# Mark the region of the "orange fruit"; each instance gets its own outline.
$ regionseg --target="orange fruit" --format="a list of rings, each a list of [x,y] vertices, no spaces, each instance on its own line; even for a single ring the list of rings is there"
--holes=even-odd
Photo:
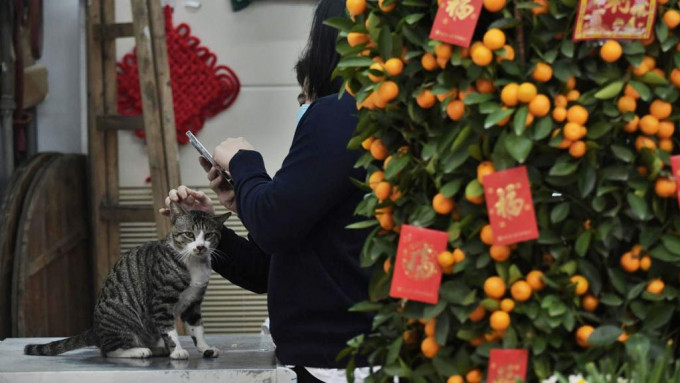
[[[436,325],[436,321],[435,319],[431,319],[425,324],[424,331],[427,337],[434,337],[435,333]]]
[[[375,171],[370,175],[369,180],[369,186],[373,189],[375,189],[378,184],[382,181],[384,180],[385,176],[384,172],[380,171]]]
[[[483,288],[486,295],[491,298],[498,299],[502,298],[505,293],[506,289],[505,282],[501,278],[496,276],[492,276],[485,280]]]
[[[581,125],[585,125],[588,119],[589,115],[588,111],[583,106],[579,105],[574,105],[567,109],[567,121],[576,123]]]
[[[459,263],[463,261],[466,257],[466,255],[464,251],[463,251],[459,248],[455,248],[452,254],[453,254],[453,258],[455,263]]]
[[[479,336],[479,337],[472,339],[468,342],[474,347],[478,347],[484,344],[486,341],[484,336]]]
[[[428,71],[434,71],[438,66],[435,56],[428,52],[426,52],[421,59],[421,64],[424,69]]]
[[[579,327],[576,332],[576,340],[579,346],[583,347],[584,348],[591,346],[590,345],[587,341],[590,335],[593,333],[594,329],[592,326],[588,325],[584,325],[584,326]]]
[[[606,41],[600,50],[600,55],[603,60],[611,63],[617,61],[621,57],[622,53],[622,47],[617,41],[611,40]]]
[[[567,94],[566,96],[568,101],[577,101],[580,97],[580,92],[577,90],[570,90]]]
[[[499,54],[497,56],[497,62],[499,63],[504,60],[513,61],[515,58],[515,51],[513,47],[509,45],[504,45],[503,49],[505,53]]]
[[[505,45],[506,41],[506,37],[503,31],[497,28],[492,28],[485,33],[483,37],[483,42],[484,46],[485,46],[491,50],[496,50],[501,48]]]
[[[639,269],[640,265],[640,261],[639,257],[632,254],[632,252],[626,252],[621,256],[620,261],[621,266],[626,272],[631,273],[635,272]]]
[[[660,279],[657,278],[650,281],[646,289],[649,293],[655,294],[659,294],[663,292],[665,286],[664,282]]]
[[[472,370],[468,371],[465,377],[467,382],[468,383],[481,383],[483,378],[483,375],[480,369],[474,369]]]
[[[642,117],[639,124],[640,129],[644,134],[651,135],[655,135],[659,130],[659,120],[654,116],[649,114]]]
[[[531,8],[533,14],[535,15],[544,14],[549,12],[549,4],[547,0],[533,0],[534,3],[538,5],[538,7]]]
[[[542,94],[537,94],[529,103],[529,112],[534,116],[539,117],[543,117],[549,114],[551,105],[550,106],[550,101],[547,96]]]
[[[626,343],[628,340],[629,336],[628,334],[624,332],[617,338],[617,342],[618,341],[622,343]]]
[[[580,275],[575,275],[570,278],[571,285],[572,284],[576,284],[575,291],[574,291],[577,296],[581,296],[585,294],[588,290],[589,286],[589,284],[586,278]]]
[[[665,138],[671,138],[675,130],[674,123],[670,121],[660,121],[659,124],[659,128],[657,133],[657,137],[664,139]]]
[[[429,89],[426,89],[419,94],[416,99],[417,103],[421,108],[426,109],[433,107],[436,101],[436,98]]]
[[[641,64],[633,68],[633,74],[637,76],[642,76],[651,70],[645,63],[641,63]]]
[[[495,92],[495,87],[492,81],[488,79],[482,78],[478,78],[475,82],[475,86],[476,88],[478,93],[486,94]]]
[[[398,58],[391,58],[385,62],[384,66],[387,73],[391,76],[396,76],[400,74],[403,70],[404,65],[403,64],[402,60]]]
[[[355,16],[361,14],[365,11],[366,7],[366,0],[346,0],[346,7],[350,15],[351,16]]]
[[[506,4],[506,0],[484,0],[483,3],[484,8],[488,11],[494,13],[494,12],[498,12],[505,8]]]
[[[623,96],[618,99],[617,104],[617,109],[622,113],[630,112],[634,112],[636,109],[636,102],[635,98],[628,96]]]
[[[633,133],[633,132],[637,131],[640,119],[637,115],[630,121],[626,122],[626,123],[623,128],[623,130],[629,133]]]
[[[428,358],[434,358],[440,350],[440,346],[437,343],[434,337],[426,337],[421,344],[421,350],[423,354]]]
[[[557,122],[562,122],[566,119],[567,113],[567,112],[566,108],[562,107],[557,107],[553,109],[552,118]]]
[[[471,53],[472,60],[476,65],[481,66],[486,66],[490,64],[493,58],[492,52],[487,46],[482,45],[475,48]]]
[[[624,95],[627,96],[631,97],[637,100],[638,99],[640,98],[640,94],[629,84],[626,84],[625,88],[624,89]]]
[[[410,329],[409,330],[405,330],[403,334],[404,343],[408,345],[412,345],[416,343],[417,341],[417,334],[416,330]]]
[[[387,149],[384,145],[380,139],[375,139],[372,143],[370,149],[371,154],[375,160],[384,160],[387,156]]]
[[[444,43],[441,43],[435,47],[435,54],[438,58],[442,58],[446,60],[449,60],[452,54],[452,46],[448,44]]]
[[[354,47],[368,42],[370,40],[368,35],[364,33],[350,32],[347,36],[347,40],[350,47]]]
[[[445,101],[448,98],[454,99],[456,98],[458,94],[458,90],[456,89],[452,89],[444,93],[438,94],[436,96],[437,100],[441,102]]]
[[[555,106],[558,107],[566,108],[568,103],[566,96],[560,94],[555,96],[554,101]]]
[[[490,326],[493,330],[500,331],[506,330],[510,324],[510,317],[508,313],[504,311],[500,310],[492,313],[489,320]]]
[[[655,185],[655,192],[659,197],[664,198],[670,198],[676,196],[677,189],[677,185],[675,181],[668,178],[661,177],[656,180]]]
[[[528,103],[532,101],[536,97],[537,93],[537,89],[535,85],[527,82],[520,84],[517,92],[518,100],[523,103]]]
[[[664,14],[663,19],[664,23],[668,26],[669,29],[675,29],[680,23],[680,12],[674,9],[668,9]]]
[[[388,13],[392,11],[396,6],[397,5],[396,2],[394,2],[388,5],[384,5],[384,0],[379,0],[379,7],[383,12]]]
[[[365,139],[364,139],[361,144],[362,148],[363,148],[368,151],[369,151],[372,143],[375,139],[374,137],[369,137]]]
[[[477,170],[477,180],[480,184],[484,185],[483,184],[484,177],[495,172],[495,169],[492,162],[490,161],[483,161],[478,165]]]
[[[487,224],[482,229],[480,233],[480,238],[484,244],[491,245],[493,245],[493,236],[492,229],[491,225]]]
[[[508,298],[505,298],[501,300],[500,305],[501,310],[505,312],[510,312],[514,309],[515,305],[515,303],[512,299]]]
[[[671,72],[670,79],[673,84],[676,88],[680,88],[680,68],[674,68]]]
[[[380,225],[382,229],[387,230],[392,230],[395,226],[396,224],[391,213],[383,213],[377,216]]]
[[[526,281],[520,280],[516,282],[511,286],[511,294],[515,301],[524,302],[530,299],[532,295],[532,289],[530,285]]]
[[[533,79],[539,82],[549,82],[553,75],[553,69],[548,63],[538,62],[532,74]]]
[[[450,376],[447,380],[446,383],[464,383],[464,380],[462,376],[460,375],[452,375],[454,376]],[[504,1],[506,0],[502,0]]]
[[[584,156],[587,150],[586,145],[583,141],[574,141],[569,147],[569,153],[572,157],[576,158],[580,158]]]
[[[570,76],[565,85],[568,90],[572,90],[575,88],[576,84],[576,80],[574,76]]]
[[[652,102],[650,106],[650,114],[658,119],[666,119],[671,115],[672,111],[672,106],[670,103],[657,99]]]
[[[501,99],[503,103],[507,106],[516,106],[519,100],[518,95],[519,85],[516,83],[509,83],[502,88],[501,95]]]
[[[527,282],[533,291],[539,291],[543,290],[546,286],[545,282],[542,280],[543,272],[536,270],[532,270],[527,274],[526,279]]]
[[[374,62],[369,68],[369,72],[368,76],[371,81],[376,83],[381,81],[385,78],[384,73],[384,65],[378,62]],[[370,70],[378,71],[379,72],[383,73],[383,75],[376,75],[370,72]]]
[[[452,100],[447,104],[446,111],[449,118],[454,121],[460,121],[465,113],[465,107],[463,102],[459,100]]]
[[[480,305],[475,308],[475,310],[469,315],[469,319],[473,322],[478,322],[482,320],[485,316],[486,315],[486,311],[483,306]]]
[[[392,187],[390,183],[385,181],[379,183],[378,184],[375,189],[375,193],[377,198],[381,202],[385,200],[390,196],[392,191]]]
[[[391,261],[388,257],[383,264],[383,269],[385,274],[388,274],[390,269],[391,269]]]
[[[641,151],[643,148],[647,148],[648,150],[653,151],[655,150],[657,146],[655,142],[656,141],[654,141],[648,137],[641,135],[636,138],[635,145],[637,151]]]
[[[647,271],[651,268],[652,260],[650,256],[646,255],[642,257],[640,261],[640,269],[643,271]]]
[[[385,103],[388,103],[397,97],[399,93],[399,88],[396,82],[392,81],[384,81],[377,90],[379,98]]]
[[[507,246],[501,245],[492,245],[489,250],[491,258],[496,261],[498,262],[502,262],[506,260],[510,257],[511,253],[511,249]]]
[[[443,268],[448,267],[454,264],[455,262],[454,258],[452,253],[448,251],[442,251],[444,252],[439,253],[437,257],[438,264]]]
[[[458,98],[462,101],[464,101],[468,94],[474,92],[474,88],[471,86],[468,87],[468,88],[464,90],[460,90],[458,93]]]
[[[434,210],[439,214],[443,215],[448,214],[452,211],[454,207],[454,203],[453,199],[445,197],[443,194],[439,193],[434,196],[432,201],[432,205]]]
[[[673,141],[674,140],[665,138],[659,140],[659,149],[663,151],[671,153],[672,152],[674,147]]]
[[[590,312],[594,312],[599,304],[599,299],[593,295],[591,294],[586,294],[582,299],[581,304],[584,310]]]
[[[580,124],[573,122],[568,122],[563,129],[563,135],[565,139],[572,141],[578,140],[582,138],[582,127]]]

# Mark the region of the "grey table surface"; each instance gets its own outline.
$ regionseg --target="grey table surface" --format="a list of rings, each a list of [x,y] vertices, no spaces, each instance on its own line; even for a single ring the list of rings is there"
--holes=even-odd
[[[219,335],[206,336],[207,343],[221,350],[219,358],[206,359],[202,357],[189,337],[181,337],[182,346],[190,352],[189,360],[172,360],[167,357],[155,357],[144,359],[103,358],[97,348],[90,347],[68,352],[58,356],[28,356],[23,354],[24,345],[31,343],[46,343],[60,338],[8,338],[0,343],[0,383],[45,381],[54,382],[67,382],[79,378],[96,379],[97,383],[111,382],[142,381],[146,383],[161,382],[215,381],[226,382],[289,382],[296,380],[295,375],[291,370],[279,364],[274,355],[275,346],[269,336],[253,334]]]

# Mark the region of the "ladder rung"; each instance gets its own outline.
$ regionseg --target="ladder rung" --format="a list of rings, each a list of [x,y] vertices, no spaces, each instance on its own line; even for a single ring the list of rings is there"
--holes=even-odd
[[[117,205],[102,203],[100,207],[100,215],[103,220],[117,222],[155,222],[155,214],[158,214],[151,205],[139,205],[133,206],[121,205]]]
[[[123,37],[134,37],[133,27],[133,23],[129,22],[127,23],[99,24],[94,26],[93,34],[94,40],[100,40],[107,39],[107,40],[120,38]]]
[[[143,117],[140,115],[131,116],[111,115],[101,115],[97,117],[97,128],[100,130],[127,130],[144,129],[144,124]]]

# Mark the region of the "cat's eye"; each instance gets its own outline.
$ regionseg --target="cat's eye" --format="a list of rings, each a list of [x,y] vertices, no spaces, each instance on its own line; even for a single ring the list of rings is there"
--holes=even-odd
[[[195,238],[194,233],[190,232],[183,232],[182,235],[188,238],[193,240]]]
[[[217,236],[217,234],[212,232],[206,234],[206,239],[211,240],[215,239]]]

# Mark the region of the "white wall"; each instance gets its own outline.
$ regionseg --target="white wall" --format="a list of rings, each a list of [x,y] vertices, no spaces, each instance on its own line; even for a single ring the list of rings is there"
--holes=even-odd
[[[255,0],[245,9],[236,13],[232,12],[229,0],[203,0],[199,10],[184,7],[185,1],[179,0],[175,2],[174,23],[186,22],[202,43],[216,53],[219,63],[230,66],[240,79],[242,87],[239,97],[231,107],[217,116],[207,121],[198,137],[210,151],[224,138],[244,136],[264,156],[267,169],[271,175],[279,168],[292,140],[296,121],[298,88],[293,67],[306,41],[311,23],[314,1],[310,0],[283,1],[279,0]],[[140,139],[128,132],[119,132],[120,152],[119,158],[121,186],[142,186],[149,173],[146,156],[146,147]],[[198,156],[193,148],[189,145],[180,147],[181,176],[183,184],[204,185],[207,181],[197,161]],[[131,21],[129,2],[118,0],[117,16],[119,21]],[[134,44],[134,39],[125,39],[118,42],[117,52],[120,57],[131,50]]]

